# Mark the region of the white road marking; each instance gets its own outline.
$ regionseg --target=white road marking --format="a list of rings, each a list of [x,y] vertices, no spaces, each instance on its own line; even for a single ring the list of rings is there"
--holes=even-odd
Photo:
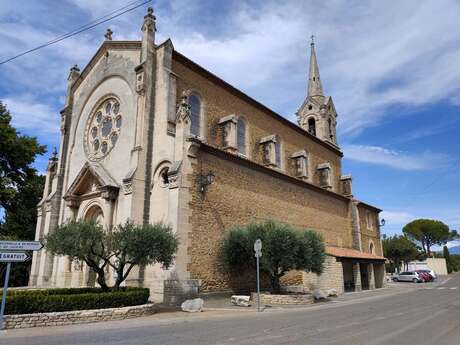
[[[446,287],[438,287],[438,290],[446,289]]]
[[[446,280],[440,283],[440,285],[443,285],[452,279],[453,278],[447,278]]]
[[[451,287],[450,290],[454,290],[458,289],[458,287]]]

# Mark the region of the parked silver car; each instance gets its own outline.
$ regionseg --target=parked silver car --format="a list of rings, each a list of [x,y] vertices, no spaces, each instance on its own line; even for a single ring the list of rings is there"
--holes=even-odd
[[[422,278],[417,272],[413,271],[405,271],[394,275],[393,278],[394,281],[402,281],[418,283],[423,282],[423,280]]]

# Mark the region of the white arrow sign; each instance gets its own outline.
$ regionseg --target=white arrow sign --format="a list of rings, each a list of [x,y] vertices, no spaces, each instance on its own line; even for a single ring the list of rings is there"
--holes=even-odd
[[[26,254],[28,253],[20,252],[0,252],[0,262],[24,262],[30,259],[30,257]]]
[[[28,250],[35,251],[40,250],[43,246],[42,242],[36,241],[0,241],[0,250]]]

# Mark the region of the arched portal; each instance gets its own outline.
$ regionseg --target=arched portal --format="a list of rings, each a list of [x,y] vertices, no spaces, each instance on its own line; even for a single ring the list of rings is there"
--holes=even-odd
[[[94,220],[98,223],[103,226],[104,224],[104,215],[102,210],[99,205],[93,205],[87,210],[83,218],[85,220]]]
[[[102,210],[100,206],[98,205],[93,205],[89,207],[89,208],[86,212],[83,218],[85,220],[94,220],[94,221],[102,226],[104,226],[104,215]],[[90,269],[87,272],[87,278],[86,282],[87,286],[91,287],[95,287],[96,279],[96,273]],[[108,272],[108,267],[110,266],[107,266],[107,274]]]

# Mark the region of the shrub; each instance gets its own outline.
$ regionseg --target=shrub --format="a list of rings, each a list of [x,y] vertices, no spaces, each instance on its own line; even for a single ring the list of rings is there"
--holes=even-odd
[[[254,270],[255,262],[253,246],[256,239],[261,239],[263,247],[260,262],[260,266],[261,272],[267,274],[270,278],[272,289],[274,293],[280,293],[280,278],[287,272],[291,270],[302,270],[319,274],[322,272],[325,258],[325,246],[322,237],[316,232],[309,230],[302,230],[294,228],[288,225],[269,220],[261,224],[251,223],[245,226],[232,228],[224,236],[221,249],[225,267],[234,274],[240,273],[246,269],[250,269]]]
[[[120,288],[119,290],[106,292],[99,288],[59,289],[37,290],[17,290],[9,291],[7,295],[6,310],[6,314],[23,314],[67,311],[112,308],[139,305],[147,303],[149,296],[149,289],[129,287],[130,288]]]

